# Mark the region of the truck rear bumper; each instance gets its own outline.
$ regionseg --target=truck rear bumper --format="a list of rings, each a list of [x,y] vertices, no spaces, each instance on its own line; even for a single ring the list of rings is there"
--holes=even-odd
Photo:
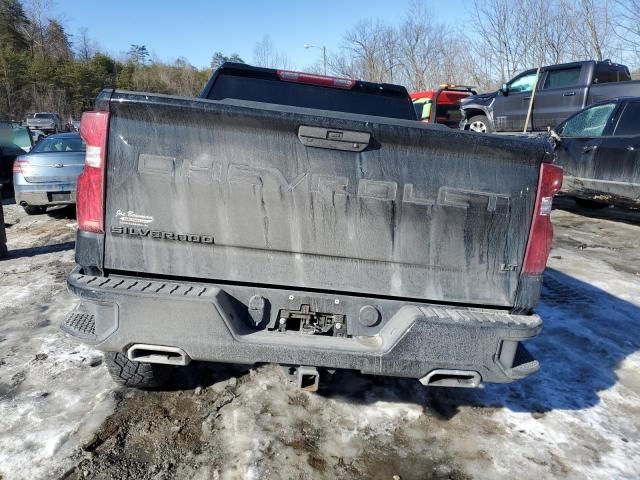
[[[416,303],[399,300],[278,289],[247,285],[222,285],[192,282],[178,282],[119,275],[105,277],[84,274],[80,266],[75,268],[68,278],[69,289],[81,298],[81,303],[61,327],[67,333],[104,351],[126,352],[135,344],[169,347],[183,352],[192,360],[248,364],[263,362],[359,370],[363,373],[418,378],[427,384],[438,370],[477,373],[483,382],[506,383],[535,373],[540,367],[519,342],[538,335],[543,325],[538,315],[512,315],[500,310],[472,309]],[[337,316],[348,335],[319,335],[279,328],[279,320],[285,313],[309,310]]]
[[[76,193],[71,191],[56,192],[54,191],[28,192],[20,191],[16,189],[15,194],[15,199],[16,203],[23,206],[27,205],[34,206],[72,205],[76,203]]]
[[[56,182],[30,183],[26,181],[22,175],[16,174],[14,180],[15,203],[24,206],[28,205],[33,206],[46,206],[76,204],[76,181]]]

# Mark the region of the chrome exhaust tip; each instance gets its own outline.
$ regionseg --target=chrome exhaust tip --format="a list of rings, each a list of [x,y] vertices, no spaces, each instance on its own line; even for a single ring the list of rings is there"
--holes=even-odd
[[[424,377],[419,379],[420,383],[425,386],[459,387],[460,388],[474,388],[479,386],[481,382],[481,377],[479,373],[474,371],[441,369],[437,369],[430,372]]]
[[[180,366],[185,366],[189,364],[191,360],[189,356],[182,349],[175,347],[141,344],[133,344],[127,351],[127,357],[132,361],[147,363],[153,363]]]

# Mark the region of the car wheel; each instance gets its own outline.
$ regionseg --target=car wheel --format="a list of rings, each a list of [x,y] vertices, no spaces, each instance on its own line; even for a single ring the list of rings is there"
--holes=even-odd
[[[174,369],[171,365],[156,364],[131,361],[125,354],[117,352],[107,352],[105,355],[105,361],[108,371],[115,382],[123,386],[141,389],[149,389],[161,387],[168,382]]]
[[[580,198],[574,198],[575,202],[580,206],[584,208],[593,209],[602,209],[606,208],[610,205],[609,204],[593,200],[584,199]]]
[[[36,206],[28,205],[24,207],[25,212],[29,215],[37,215],[44,214],[46,211],[47,206]]]
[[[488,118],[484,115],[477,115],[472,117],[471,117],[467,123],[468,127],[467,126],[468,130],[480,133],[491,133],[494,131]]]

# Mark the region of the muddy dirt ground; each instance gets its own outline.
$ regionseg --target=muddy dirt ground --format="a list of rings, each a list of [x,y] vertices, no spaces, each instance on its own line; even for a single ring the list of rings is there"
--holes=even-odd
[[[323,379],[319,393],[303,392],[286,383],[279,367],[266,365],[256,367],[198,364],[176,371],[170,389],[143,392],[118,388],[111,381],[99,353],[65,338],[56,328],[77,302],[65,289],[64,278],[73,265],[74,212],[68,208],[31,218],[9,200],[3,202],[11,255],[0,263],[0,478],[125,479],[304,479],[308,478],[441,479],[639,478],[640,470],[640,212],[611,208],[594,212],[579,208],[569,199],[560,199],[552,216],[556,233],[539,312],[546,324],[542,335],[527,345],[542,364],[539,375],[510,385],[488,385],[478,390],[426,389],[414,380],[365,376],[348,370]]]

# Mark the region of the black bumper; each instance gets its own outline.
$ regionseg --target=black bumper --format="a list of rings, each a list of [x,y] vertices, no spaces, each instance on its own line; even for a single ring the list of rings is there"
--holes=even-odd
[[[396,300],[277,289],[258,286],[220,285],[205,283],[168,281],[117,275],[105,276],[85,275],[78,266],[68,277],[68,286],[83,302],[61,327],[65,332],[104,351],[125,351],[133,344],[146,344],[180,348],[193,360],[249,364],[262,362],[350,369],[372,374],[420,378],[437,369],[477,372],[484,382],[509,382],[536,372],[539,368],[538,362],[531,358],[520,342],[535,336],[542,330],[541,319],[536,315],[513,315],[500,310],[455,308]],[[315,310],[343,315],[348,335],[344,337],[312,335],[289,331],[281,332],[274,328],[281,311],[299,308],[306,304]],[[255,296],[263,299],[261,310],[255,311]]]

